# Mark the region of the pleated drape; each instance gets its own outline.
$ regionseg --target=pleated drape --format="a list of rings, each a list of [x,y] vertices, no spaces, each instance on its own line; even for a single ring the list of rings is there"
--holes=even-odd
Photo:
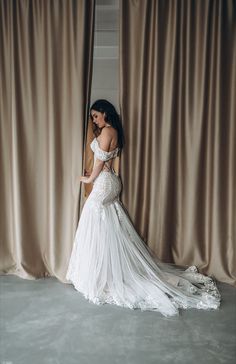
[[[0,225],[1,253],[0,259],[1,273],[11,273],[30,279],[51,275],[63,281],[70,257],[75,232],[79,218],[81,195],[79,178],[83,170],[83,154],[85,145],[91,77],[94,17],[94,0],[52,0],[48,1],[38,0],[0,0],[0,110],[1,114],[0,133],[1,152],[0,157],[1,176],[0,181],[1,218]]]
[[[125,132],[126,142],[121,161],[121,174],[123,181],[122,199],[139,233],[160,259],[182,265],[197,265],[203,273],[211,274],[221,281],[235,284],[236,270],[235,248],[236,242],[236,201],[235,197],[236,179],[236,25],[236,2],[231,0],[208,0],[204,1],[182,0],[121,0],[120,25],[120,104]]]

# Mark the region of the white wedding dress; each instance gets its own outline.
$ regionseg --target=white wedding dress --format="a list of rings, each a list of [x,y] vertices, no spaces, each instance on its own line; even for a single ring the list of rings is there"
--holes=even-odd
[[[119,198],[122,186],[120,178],[111,167],[109,171],[102,170],[93,183],[93,188],[83,207],[76,233],[66,276],[67,281],[73,284],[75,289],[82,293],[85,298],[96,304],[102,304],[107,303],[135,309],[156,311],[166,316],[172,316],[179,313],[179,308],[186,309],[193,308],[206,310],[219,308],[221,297],[214,279],[199,273],[196,266],[182,268],[175,265],[161,262],[152,252],[137,233]],[[103,151],[100,147],[98,141],[95,137],[90,146],[94,153],[94,160],[99,159],[105,162],[117,156],[119,148],[109,152]]]

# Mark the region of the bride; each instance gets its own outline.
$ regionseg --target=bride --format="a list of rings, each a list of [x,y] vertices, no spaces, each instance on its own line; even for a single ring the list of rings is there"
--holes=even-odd
[[[156,311],[167,317],[179,314],[179,309],[188,309],[193,308],[206,310],[219,308],[221,297],[213,278],[200,274],[195,266],[191,266],[186,269],[172,264],[161,262],[141,238],[136,231],[119,198],[122,186],[120,178],[115,172],[113,165],[113,161],[123,147],[124,141],[122,126],[119,116],[112,104],[105,100],[98,100],[90,107],[90,114],[94,124],[94,132],[96,136],[90,145],[94,155],[94,163],[91,175],[81,177],[80,181],[84,183],[93,183],[93,188],[84,205],[75,235],[74,242],[66,276],[67,280],[73,284],[75,289],[82,293],[84,297],[95,304],[114,304],[132,309]]]

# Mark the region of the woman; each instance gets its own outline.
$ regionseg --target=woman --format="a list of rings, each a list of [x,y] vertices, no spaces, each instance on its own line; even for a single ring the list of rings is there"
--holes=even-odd
[[[90,112],[94,125],[94,131],[95,137],[90,145],[94,155],[94,163],[91,175],[81,177],[80,181],[84,183],[93,183],[93,188],[84,205],[75,236],[74,243],[66,277],[85,298],[96,304],[110,303],[133,309],[137,308],[159,312],[166,316],[172,316],[179,313],[179,308],[216,309],[220,306],[220,294],[213,279],[197,272],[195,265],[186,269],[159,261],[137,233],[119,198],[122,186],[120,179],[113,169],[113,161],[124,145],[124,139],[122,127],[119,116],[112,104],[105,100],[98,100],[91,107]]]

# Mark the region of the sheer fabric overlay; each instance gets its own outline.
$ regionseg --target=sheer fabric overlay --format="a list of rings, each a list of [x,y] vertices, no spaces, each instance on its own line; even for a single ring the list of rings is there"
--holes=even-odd
[[[74,285],[75,289],[82,293],[84,297],[95,304],[112,304],[133,309],[156,311],[167,317],[179,314],[179,309],[188,309],[192,308],[208,310],[213,309],[219,309],[221,298],[214,278],[200,273],[195,265],[185,268],[162,262],[157,258],[137,233],[119,198],[122,186],[120,178],[111,168],[110,172],[102,170],[93,183],[93,188],[84,205],[77,228],[67,272],[66,279]],[[94,153],[94,164],[96,159],[107,161],[118,155],[119,147],[110,152],[103,151],[99,146],[98,142],[95,137],[90,146]]]

